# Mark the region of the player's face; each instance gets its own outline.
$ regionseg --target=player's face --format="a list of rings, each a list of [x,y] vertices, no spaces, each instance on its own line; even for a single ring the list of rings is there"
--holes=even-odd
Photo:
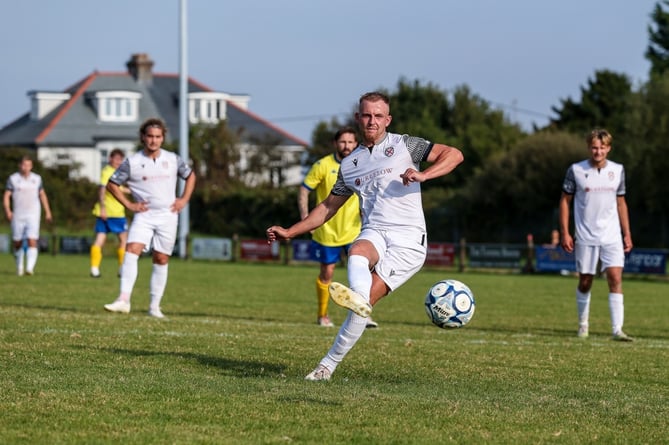
[[[21,175],[26,176],[30,173],[33,167],[33,163],[32,160],[27,159],[23,159],[19,165],[19,170],[21,174]]]
[[[592,163],[596,166],[601,167],[606,163],[606,159],[611,149],[610,145],[606,145],[599,139],[595,138],[590,144],[589,148],[591,153],[591,157]]]
[[[164,137],[162,129],[158,127],[147,127],[142,137],[142,141],[144,145],[146,150],[150,153],[156,153],[161,147],[164,141]]]
[[[335,143],[335,148],[339,159],[342,159],[349,155],[357,146],[357,141],[355,135],[350,133],[343,133]]]
[[[364,141],[367,144],[379,142],[385,135],[386,129],[390,124],[392,118],[389,112],[389,106],[381,100],[375,101],[369,101],[365,100],[360,105],[359,110],[356,114],[356,119],[358,122],[363,135]]]
[[[124,156],[118,154],[111,157],[110,158],[109,163],[112,167],[116,169],[120,166],[124,159]]]

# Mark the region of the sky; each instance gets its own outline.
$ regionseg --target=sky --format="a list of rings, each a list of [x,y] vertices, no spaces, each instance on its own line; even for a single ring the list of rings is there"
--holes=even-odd
[[[316,123],[337,117],[340,122],[350,116],[361,94],[381,87],[394,92],[400,79],[433,84],[446,93],[464,85],[527,130],[546,124],[553,113],[551,108],[567,98],[580,100],[580,90],[598,70],[606,69],[627,75],[636,86],[648,80],[649,62],[644,58],[655,0],[329,0],[187,0],[187,74],[215,91],[250,95],[249,110],[308,143]],[[126,71],[125,64],[133,53],[147,53],[154,62],[155,73],[179,73],[180,0],[0,0],[0,47],[2,100],[0,104],[0,128],[29,111],[29,90],[60,91],[96,71]]]

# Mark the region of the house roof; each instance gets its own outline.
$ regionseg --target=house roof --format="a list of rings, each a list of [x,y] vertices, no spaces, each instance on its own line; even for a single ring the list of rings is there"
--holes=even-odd
[[[50,146],[92,146],[99,140],[139,140],[138,132],[139,123],[150,117],[161,117],[168,127],[167,141],[179,141],[179,76],[175,74],[152,73],[151,82],[138,82],[129,72],[100,72],[96,71],[62,91],[71,95],[69,99],[38,120],[31,119],[28,112],[0,129],[0,146],[25,146],[29,147]],[[271,140],[279,145],[300,146],[307,146],[308,143],[292,135],[231,101],[227,101],[226,125],[241,137],[243,141]],[[87,92],[114,91],[134,91],[141,94],[138,122],[122,123],[98,122],[96,111],[92,108]],[[189,93],[215,91],[189,77],[188,86]]]

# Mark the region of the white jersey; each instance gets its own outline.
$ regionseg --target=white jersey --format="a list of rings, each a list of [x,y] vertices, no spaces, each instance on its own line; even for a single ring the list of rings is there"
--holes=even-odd
[[[5,189],[12,192],[12,211],[15,218],[41,218],[41,206],[39,194],[42,189],[43,185],[41,176],[32,172],[26,177],[17,172],[9,177]]]
[[[409,168],[419,169],[419,163],[426,159],[433,146],[431,142],[420,138],[397,134],[387,133],[385,138],[378,144],[370,148],[360,145],[348,156],[342,160],[338,178],[332,190],[333,194],[343,196],[358,195],[360,203],[363,228],[387,228],[400,229],[404,227],[425,231],[425,221],[423,212],[419,182],[412,182],[405,186],[400,176]]]
[[[186,179],[192,172],[191,168],[176,154],[161,148],[158,157],[154,159],[147,156],[143,150],[126,158],[111,177],[110,181],[118,185],[127,185],[130,189],[135,202],[146,202],[150,211],[169,211],[176,198],[176,192],[177,176]]]
[[[625,195],[625,180],[624,167],[620,164],[607,160],[606,165],[600,169],[592,167],[588,159],[571,165],[567,171],[563,186],[563,192],[574,196],[574,217],[576,241],[585,245],[605,245],[617,243],[622,243],[622,237],[616,197]]]

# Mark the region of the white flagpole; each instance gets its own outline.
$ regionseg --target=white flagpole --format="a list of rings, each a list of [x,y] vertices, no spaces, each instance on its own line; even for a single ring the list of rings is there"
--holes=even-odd
[[[180,80],[179,107],[179,154],[186,164],[189,162],[189,132],[187,111],[188,109],[188,83],[187,60],[187,0],[180,0],[180,29],[179,50],[180,68],[179,72]],[[186,205],[179,214],[179,229],[178,236],[179,254],[180,258],[187,258],[187,240],[189,233],[189,205]],[[179,193],[182,193],[185,185],[184,180],[179,180]]]

